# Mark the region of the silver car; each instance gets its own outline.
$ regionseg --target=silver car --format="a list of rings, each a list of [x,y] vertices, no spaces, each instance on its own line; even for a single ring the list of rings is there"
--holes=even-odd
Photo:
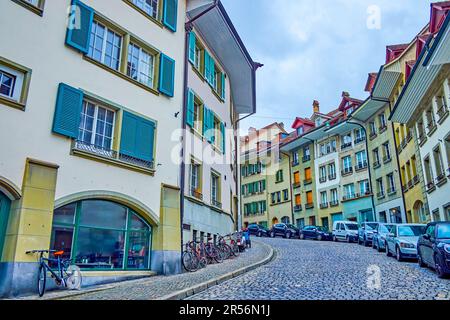
[[[386,237],[391,231],[395,224],[392,224],[380,223],[377,228],[377,229],[373,231],[373,235],[372,248],[378,250],[378,252],[384,252],[386,249]]]
[[[386,253],[388,257],[394,255],[399,262],[405,259],[417,259],[417,246],[418,240],[420,235],[422,235],[427,225],[421,224],[397,224],[392,228],[390,233],[387,234],[386,239]]]

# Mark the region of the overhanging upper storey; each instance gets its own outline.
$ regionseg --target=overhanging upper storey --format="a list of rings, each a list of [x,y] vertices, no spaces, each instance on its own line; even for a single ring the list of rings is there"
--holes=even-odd
[[[189,0],[187,7],[188,25],[192,24],[195,29],[206,43],[215,56],[224,68],[230,82],[232,98],[235,109],[238,114],[248,114],[256,112],[256,69],[261,65],[254,62],[233,25],[220,0]]]

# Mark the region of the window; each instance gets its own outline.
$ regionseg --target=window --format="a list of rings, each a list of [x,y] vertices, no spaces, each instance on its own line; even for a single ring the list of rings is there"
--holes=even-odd
[[[367,156],[366,151],[360,151],[362,152],[358,152],[355,154],[357,163],[357,167],[361,169],[367,167]]]
[[[355,132],[355,144],[360,143],[364,141],[366,137],[365,136],[365,132],[361,127],[360,129],[356,129]]]
[[[83,269],[108,270],[115,269],[146,270],[150,269],[151,233],[152,229],[139,215],[132,210],[116,203],[102,200],[86,200],[56,209],[54,215],[50,248],[54,250],[63,250],[65,254],[64,258],[70,258]]]
[[[276,193],[272,193],[271,196],[271,203],[274,204],[276,203]]]
[[[283,190],[283,197],[284,201],[288,201],[289,199],[289,194],[288,189],[284,189],[286,190]]]
[[[115,112],[109,109],[89,101],[85,100],[83,103],[83,107],[81,115],[78,137],[78,141],[89,146],[95,146],[95,147],[109,152],[112,148],[113,137],[115,118]]]
[[[345,199],[351,199],[355,198],[355,188],[354,184],[347,184],[349,185],[344,185],[344,195]]]
[[[278,172],[277,170],[276,177],[276,183],[279,183],[283,181],[283,170],[279,170]]]
[[[385,129],[387,125],[386,121],[386,117],[384,113],[383,113],[378,116],[378,117],[380,125],[380,131]]]
[[[328,204],[327,192],[325,191],[326,192],[322,192],[320,193],[321,199],[321,205],[325,205]]]
[[[312,180],[312,172],[311,168],[306,168],[305,171],[305,183],[310,183]]]
[[[45,4],[45,0],[13,0],[13,1],[27,9],[41,16],[43,15],[43,9]]]
[[[377,133],[375,123],[374,121],[373,121],[369,123],[370,136],[375,136]]]
[[[383,150],[384,156],[383,160],[384,162],[388,162],[392,159],[391,156],[390,146],[389,142],[387,142],[383,144]]]
[[[127,71],[127,75],[133,79],[151,88],[155,87],[154,86],[154,78],[155,58],[154,56],[138,46],[132,43],[129,44],[128,60]]]
[[[347,156],[342,159],[342,160],[344,171],[344,173],[348,173],[352,171],[352,161],[351,156]]]
[[[447,166],[448,170],[447,174],[450,175],[450,135],[448,135],[445,139],[445,147],[447,159]]]
[[[370,194],[370,187],[369,180],[364,180],[359,182],[360,195],[362,196]]]
[[[299,136],[303,135],[304,131],[304,127],[303,126],[299,126],[301,127],[297,128],[297,135]]]
[[[0,94],[5,96],[9,98],[12,98],[14,93],[14,87],[16,80],[16,76],[7,73],[1,70],[0,71]]]
[[[313,193],[312,191],[308,191],[306,194],[307,201],[307,205],[310,206],[314,205],[313,204]]]
[[[24,110],[27,98],[30,80],[31,70],[17,64],[1,57],[0,58],[0,103],[16,108]]]
[[[327,171],[325,166],[323,166],[319,168],[320,178],[320,182],[324,182],[326,181]]]
[[[294,165],[298,165],[299,163],[299,152],[297,151],[293,153],[293,163]]]
[[[378,198],[384,197],[385,195],[384,185],[383,180],[384,179],[380,178],[378,179],[377,180],[377,184]]]
[[[193,160],[191,160],[191,164],[190,185],[190,194],[196,198],[200,199],[201,201],[202,197],[201,192],[202,192],[201,181],[201,165]]]
[[[428,134],[432,134],[431,133],[434,129],[436,125],[434,115],[432,105],[425,113],[425,115],[427,123]]]
[[[88,54],[89,57],[115,70],[119,70],[120,64],[121,51],[122,41],[122,37],[118,34],[98,22],[94,21],[92,25],[91,32],[90,44]]]
[[[300,184],[300,171],[299,173],[298,171],[294,173],[294,184]]]
[[[431,167],[430,158],[428,155],[424,160],[425,174],[426,179],[427,183],[427,189],[430,189],[434,187],[434,177],[433,172]]]
[[[387,175],[388,189],[388,194],[392,194],[396,192],[395,180],[394,175],[395,174],[391,173]]]
[[[202,105],[197,99],[194,99],[194,126],[193,128],[196,132],[201,133],[202,131],[203,121],[202,116],[203,118]]]
[[[158,19],[158,0],[132,0],[133,4],[134,4],[141,9],[147,14],[152,17],[156,19]]]
[[[211,197],[212,205],[217,207],[221,207],[220,198],[220,175],[217,174],[213,172],[211,174]]]
[[[344,149],[348,148],[352,146],[352,140],[351,133],[349,133],[341,137],[341,144],[342,144],[341,148]]]
[[[336,189],[332,189],[331,191],[330,189],[331,200],[332,204],[336,204],[338,201],[338,190]]]
[[[375,167],[379,165],[380,163],[380,158],[379,149],[377,148],[373,150],[373,154],[374,164]]]
[[[336,178],[336,166],[334,162],[328,165],[328,169],[329,179],[332,180]]]

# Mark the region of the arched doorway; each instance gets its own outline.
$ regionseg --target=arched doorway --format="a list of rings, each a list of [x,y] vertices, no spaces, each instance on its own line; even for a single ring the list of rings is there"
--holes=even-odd
[[[413,223],[424,222],[426,221],[424,205],[422,201],[416,201],[416,202],[413,207],[412,220]]]
[[[2,255],[5,237],[6,231],[9,215],[11,201],[7,196],[0,191],[0,260],[2,256]]]
[[[152,229],[151,225],[136,212],[127,206],[109,200],[95,199],[87,199],[68,204],[54,210],[51,243],[51,249],[58,250],[64,250],[66,258],[71,258],[77,265],[86,270],[150,270],[151,241]]]
[[[277,219],[276,217],[272,219],[272,226],[276,224],[278,224],[279,221],[278,218]]]

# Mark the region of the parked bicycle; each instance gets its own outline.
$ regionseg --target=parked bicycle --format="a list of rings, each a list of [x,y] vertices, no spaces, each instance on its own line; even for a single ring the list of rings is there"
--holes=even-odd
[[[71,264],[72,259],[63,259],[62,256],[65,251],[47,250],[33,250],[31,251],[27,251],[26,254],[39,254],[39,266],[37,286],[39,296],[41,297],[44,295],[46,287],[47,272],[50,272],[51,276],[54,280],[57,286],[62,286],[71,290],[80,289],[82,280],[81,272],[79,267]],[[51,253],[56,258],[45,258],[44,255],[46,252],[50,256]],[[57,266],[56,270],[52,269],[49,265],[49,263]]]

